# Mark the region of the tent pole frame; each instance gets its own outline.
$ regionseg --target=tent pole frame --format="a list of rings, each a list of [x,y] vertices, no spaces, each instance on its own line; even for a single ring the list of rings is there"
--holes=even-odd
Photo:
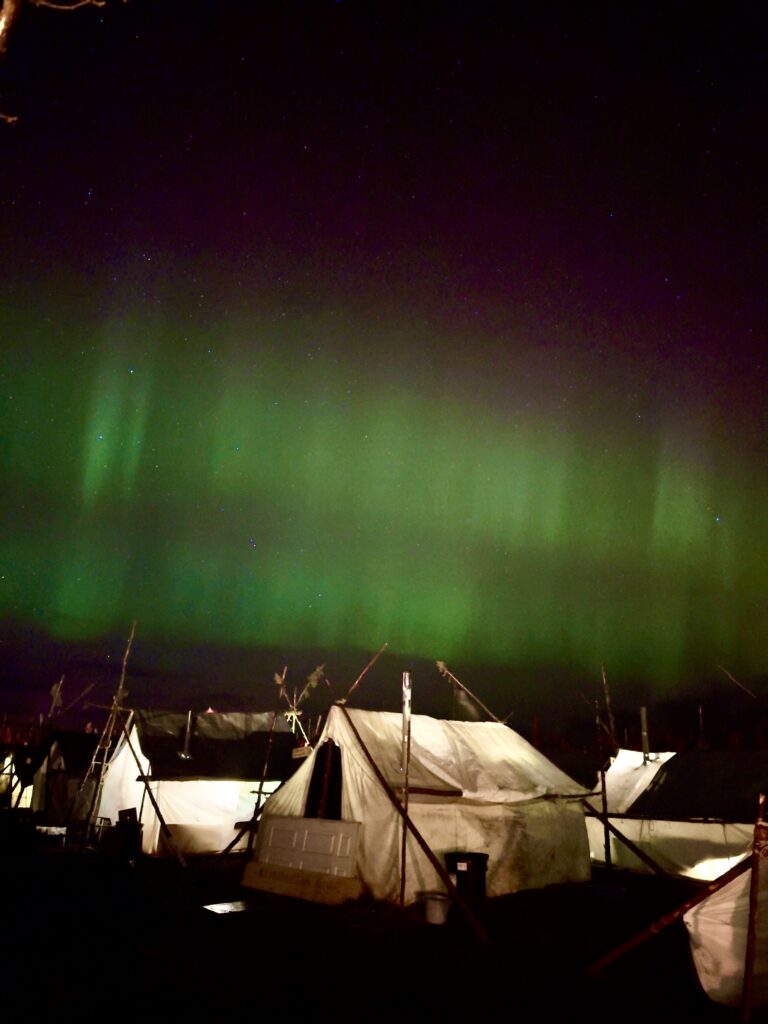
[[[751,1019],[754,971],[757,947],[757,935],[758,901],[762,863],[768,856],[768,823],[765,819],[766,793],[760,793],[751,854],[749,861],[751,872],[749,898],[749,914],[741,1008],[741,1021],[745,1024]]]
[[[347,708],[344,704],[339,704],[354,735],[383,789],[396,811],[401,817],[445,885],[448,893],[476,936],[483,945],[491,946],[491,938],[482,923],[469,905],[462,897],[453,883],[449,874],[425,840],[403,807],[370,753],[352,720]]]

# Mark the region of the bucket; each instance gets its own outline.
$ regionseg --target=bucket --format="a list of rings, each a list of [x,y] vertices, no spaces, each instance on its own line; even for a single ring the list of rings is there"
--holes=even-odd
[[[425,892],[423,896],[425,907],[425,915],[427,923],[441,925],[446,923],[450,902],[448,895],[442,892]]]

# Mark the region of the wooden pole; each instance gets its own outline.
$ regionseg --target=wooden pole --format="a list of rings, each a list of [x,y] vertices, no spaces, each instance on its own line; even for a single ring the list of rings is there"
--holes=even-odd
[[[192,727],[193,712],[189,708],[187,715],[183,744],[183,749],[177,752],[177,756],[182,760],[186,761],[191,760],[190,747]]]
[[[600,769],[602,814],[604,815],[604,851],[606,870],[610,871],[612,867],[610,839],[610,831],[608,825],[608,811],[607,800],[606,773],[604,769]]]
[[[177,847],[169,828],[165,821],[156,799],[150,787],[150,780],[144,773],[140,760],[132,744],[126,723],[122,722],[122,730],[125,740],[139,771],[139,775],[144,784],[146,794],[149,798],[158,819],[163,834],[180,863],[182,867],[186,867],[186,862],[181,851]]]
[[[483,945],[490,946],[491,940],[486,930],[471,908],[463,898],[454,885],[446,868],[442,865],[402,806],[395,793],[385,778],[362,739],[346,707],[339,704],[360,747],[390,801],[398,814],[403,818],[412,834],[441,879],[453,901]]]
[[[404,776],[403,807],[405,814],[402,823],[401,856],[400,901],[401,909],[405,904],[406,870],[406,844],[408,828],[406,822],[408,811],[408,792],[411,736],[411,702],[412,694],[410,673],[405,671],[402,677],[402,769]]]
[[[264,786],[268,770],[270,755],[277,715],[277,712],[273,712],[271,724],[267,740],[265,755],[257,796],[251,821],[251,825],[247,842],[247,853],[249,857],[252,855],[255,833],[255,827],[259,812],[260,812]],[[235,841],[239,841],[240,833]]]
[[[647,709],[644,705],[640,710],[641,720],[641,731],[642,741],[643,763],[644,765],[648,763],[650,759],[650,751],[647,718]]]
[[[609,729],[613,744],[617,749],[619,745],[616,739],[616,732],[614,716],[613,715],[609,688],[604,664],[601,664],[601,671],[604,694]]]
[[[377,660],[388,646],[388,642],[386,641],[365,667],[359,675],[343,699],[338,703],[342,706],[346,702],[362,680],[364,676]]]
[[[125,692],[126,665],[136,630],[136,621],[134,620],[123,656],[120,679],[115,693],[106,725],[98,740],[94,757],[101,753],[99,768],[87,814],[84,822],[80,848],[82,853],[86,846],[92,822],[101,798],[117,720],[122,721],[123,708],[122,704]],[[94,765],[92,760],[91,767],[84,778],[84,782],[91,776]],[[77,793],[70,809],[71,814],[77,797]]]
[[[668,873],[662,868],[644,851],[627,837],[610,821],[609,817],[597,811],[590,805],[585,802],[585,812],[588,816],[592,816],[598,818],[607,830],[614,835],[636,856],[656,873],[664,876]]]
[[[757,941],[758,903],[762,860],[768,857],[768,824],[765,820],[766,793],[760,793],[750,861],[751,869],[749,900],[749,912],[741,1011],[741,1021],[745,1024],[751,1019],[752,998]]]
[[[751,861],[748,856],[717,879],[707,884],[697,893],[677,908],[663,915],[637,934],[591,964],[586,970],[586,975],[594,977],[600,974],[610,965],[667,927],[680,919],[691,909],[749,869]]]
[[[506,724],[506,719],[504,723],[471,692],[447,667],[444,662],[439,661],[436,663],[439,671],[446,676],[468,696],[495,722],[502,724]],[[507,716],[507,720],[511,717],[511,713]]]

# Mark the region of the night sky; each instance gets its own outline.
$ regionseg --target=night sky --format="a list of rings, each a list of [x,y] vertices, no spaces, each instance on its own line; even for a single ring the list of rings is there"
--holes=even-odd
[[[273,699],[272,673],[288,665],[297,683],[320,661],[343,691],[376,650],[389,644],[370,679],[385,706],[398,707],[401,670],[414,668],[414,711],[442,660],[501,715],[527,702],[542,714],[581,710],[605,667],[615,695],[651,700],[731,685],[722,668],[757,691],[766,677],[768,513],[766,348],[767,14],[762,4],[378,3],[108,0],[106,8],[63,13],[24,5],[0,64],[0,109],[19,121],[0,125],[0,468],[0,670],[6,700],[40,696],[66,671],[74,694],[81,665],[115,666],[136,619],[132,664],[156,707],[242,694],[249,706]]]

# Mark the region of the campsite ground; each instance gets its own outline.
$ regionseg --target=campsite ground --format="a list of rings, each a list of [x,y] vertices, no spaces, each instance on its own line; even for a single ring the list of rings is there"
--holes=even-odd
[[[403,909],[370,901],[327,907],[241,888],[244,859],[235,855],[191,861],[184,869],[176,862],[140,858],[136,861],[42,845],[35,835],[10,837],[6,828],[2,837],[2,903],[5,928],[4,999],[10,994],[35,1017],[69,1010],[86,1020],[114,1009],[119,1015],[182,1020],[215,1013],[217,1020],[247,1018],[271,1008],[293,1014],[322,1012],[343,1019],[377,1017],[392,1012],[411,1020],[415,1015],[457,1020],[490,1013],[541,1022],[619,1014],[622,1020],[737,1022],[740,1013],[711,1003],[700,990],[690,960],[686,934],[679,924],[661,932],[592,981],[585,978],[585,966],[686,898],[680,887],[649,878],[604,875],[585,885],[557,887],[485,901],[479,909],[491,943],[482,945],[458,918],[441,926],[426,922],[423,904]],[[243,908],[229,913],[214,913],[208,906],[233,902]],[[754,1024],[768,1020],[763,1011],[754,1011]]]

